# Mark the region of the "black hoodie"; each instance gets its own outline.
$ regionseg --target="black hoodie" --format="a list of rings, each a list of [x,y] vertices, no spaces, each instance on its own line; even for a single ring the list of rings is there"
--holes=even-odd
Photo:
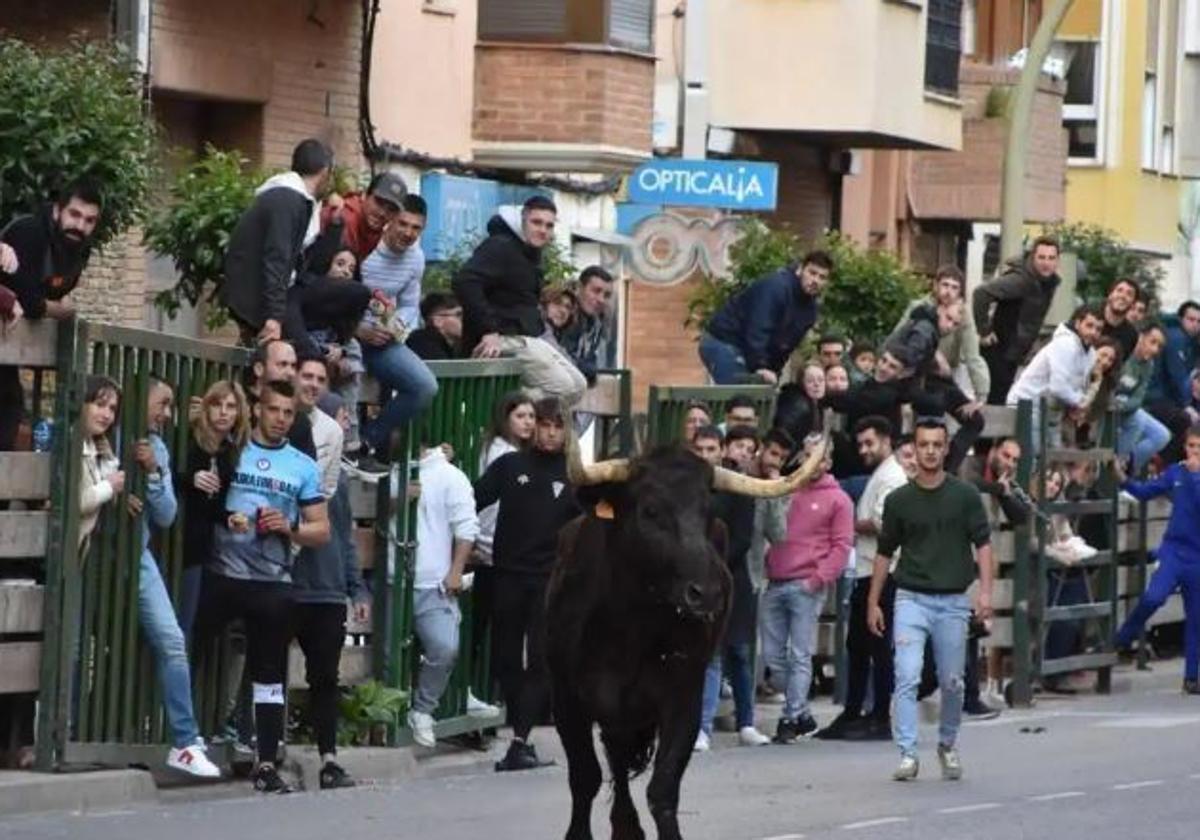
[[[0,282],[15,292],[26,317],[30,319],[38,319],[44,316],[46,300],[57,301],[72,291],[77,284],[90,255],[90,243],[75,244],[61,235],[52,215],[52,205],[46,203],[36,214],[14,218],[0,233],[0,240],[12,247],[19,261],[18,270],[11,275],[0,272]]]
[[[994,333],[997,339],[995,352],[1001,353],[1006,360],[1019,364],[1029,355],[1039,335],[1060,279],[1057,274],[1042,278],[1033,268],[1031,254],[1022,260],[1010,260],[1003,275],[976,287],[972,297],[973,315],[980,338]]]
[[[451,285],[464,310],[463,349],[468,352],[474,349],[483,335],[494,332],[502,335],[523,336],[540,336],[544,329],[538,302],[544,279],[540,249],[530,246],[521,237],[519,216],[512,222],[505,215],[497,214],[488,222],[487,229],[489,235],[457,273]]]

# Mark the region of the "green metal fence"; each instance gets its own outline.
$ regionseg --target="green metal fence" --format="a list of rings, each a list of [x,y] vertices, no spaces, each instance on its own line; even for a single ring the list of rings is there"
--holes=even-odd
[[[79,321],[58,326],[58,366],[50,541],[46,571],[46,637],[43,658],[37,757],[41,768],[76,762],[123,763],[136,757],[136,747],[165,744],[161,698],[150,652],[140,643],[137,608],[141,540],[138,520],[125,508],[128,494],[145,499],[146,477],[133,461],[134,442],[147,436],[147,389],[152,374],[173,385],[178,412],[216,380],[238,375],[248,358],[245,350],[133,329]],[[77,423],[88,375],[106,375],[120,384],[122,395],[116,439],[121,466],[128,476],[125,493],[103,510],[86,556],[78,551],[80,478],[82,438]],[[176,595],[183,563],[182,509],[171,528],[154,536],[152,543],[169,590]],[[189,425],[179,417],[163,435],[175,467],[186,457]],[[197,675],[198,694],[215,698],[216,668]]]
[[[728,402],[735,396],[749,396],[756,405],[761,431],[767,431],[774,412],[776,390],[774,386],[764,385],[724,386],[665,386],[651,385],[649,391],[647,443],[648,447],[681,440],[683,424],[689,405],[694,402],[702,402],[710,409],[714,423],[722,423]]]
[[[377,540],[376,572],[385,576],[375,584],[376,626],[388,629],[385,634],[376,634],[375,662],[380,679],[391,686],[411,690],[420,654],[413,626],[413,583],[415,571],[416,527],[415,502],[406,501],[406,485],[419,479],[419,445],[449,443],[454,449],[456,463],[473,482],[479,475],[480,460],[495,404],[507,392],[519,387],[520,364],[513,360],[429,362],[429,366],[439,381],[439,392],[428,412],[408,425],[390,476],[379,484],[379,524],[387,529]],[[486,643],[479,651],[473,645],[474,598],[461,598],[460,654],[450,682],[435,715],[439,737],[479,728],[483,724],[465,718],[468,689],[481,699],[490,699],[489,669]],[[395,733],[395,743],[407,743],[410,734],[402,728]]]

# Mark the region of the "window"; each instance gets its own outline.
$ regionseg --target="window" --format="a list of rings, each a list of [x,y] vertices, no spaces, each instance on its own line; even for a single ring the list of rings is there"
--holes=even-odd
[[[545,42],[558,43],[604,44],[645,52],[653,52],[654,4],[652,0],[504,0],[478,0],[478,36],[480,40]]]
[[[959,86],[959,65],[962,52],[962,0],[929,0],[927,14],[927,32],[924,81],[926,90],[957,97]]]
[[[1062,61],[1065,67],[1066,89],[1063,108],[1064,126],[1068,131],[1069,145],[1068,158],[1074,163],[1097,163],[1102,159],[1101,136],[1103,61],[1102,45],[1095,41],[1059,41],[1054,44],[1052,56]]]
[[[1154,169],[1156,165],[1157,137],[1158,133],[1157,80],[1157,74],[1148,70],[1145,74],[1143,93],[1141,123],[1141,165],[1143,169]]]
[[[1200,55],[1200,0],[1186,0],[1186,6],[1184,10],[1184,51],[1188,56]]]

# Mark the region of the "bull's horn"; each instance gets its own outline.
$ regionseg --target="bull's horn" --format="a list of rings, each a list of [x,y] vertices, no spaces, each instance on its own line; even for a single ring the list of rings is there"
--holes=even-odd
[[[568,479],[573,486],[581,486],[594,485],[611,482],[623,482],[628,479],[630,471],[629,459],[612,459],[589,465],[583,463],[577,438],[573,433],[569,433],[566,447]]]
[[[799,468],[791,475],[773,479],[760,479],[744,475],[735,471],[719,467],[714,468],[713,490],[759,498],[772,498],[788,495],[811,481],[828,452],[829,439],[827,435],[818,446],[813,448]]]

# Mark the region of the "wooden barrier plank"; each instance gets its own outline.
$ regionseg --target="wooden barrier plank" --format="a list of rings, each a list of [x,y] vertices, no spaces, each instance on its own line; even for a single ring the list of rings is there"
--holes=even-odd
[[[981,410],[984,417],[985,425],[982,436],[989,438],[1009,437],[1016,435],[1016,409],[1006,406],[984,405]]]
[[[374,568],[376,539],[374,525],[354,527],[354,538],[359,569],[365,570]]]
[[[353,519],[369,519],[373,520],[377,518],[377,501],[378,485],[352,477],[349,482],[350,504]]]
[[[30,581],[0,581],[0,634],[23,633],[40,633],[43,628],[43,613],[44,587]]]
[[[55,367],[57,359],[57,323],[51,319],[33,321],[22,319],[0,332],[0,365],[12,365],[25,367],[46,368]]]
[[[19,452],[0,452],[0,500],[22,499],[27,500],[43,500],[49,497],[51,466],[51,453]]]
[[[33,512],[25,511],[19,512],[5,511],[0,513],[0,559],[44,557],[46,552],[49,513],[43,511]]]
[[[37,691],[40,684],[40,672],[42,643],[38,641],[0,643],[0,694],[24,693]]]
[[[1010,578],[999,578],[993,581],[992,600],[993,609],[998,610],[1008,610],[1012,608],[1013,601],[1014,581]]]
[[[619,416],[621,409],[621,377],[611,374],[598,374],[594,385],[586,390],[580,403],[576,406],[575,410],[603,416]]]

